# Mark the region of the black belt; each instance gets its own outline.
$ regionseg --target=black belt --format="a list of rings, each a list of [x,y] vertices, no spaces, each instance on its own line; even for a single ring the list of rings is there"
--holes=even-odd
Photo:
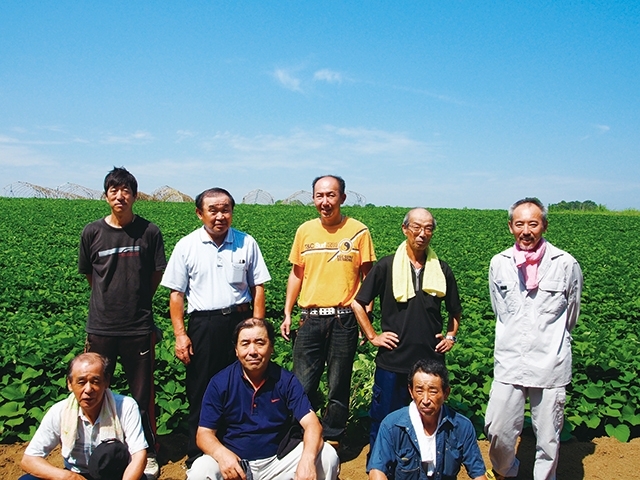
[[[251,307],[250,303],[242,303],[244,304],[234,305],[220,309],[214,310],[198,311],[194,311],[190,313],[190,317],[201,316],[227,315],[235,313],[241,313],[249,311]]]

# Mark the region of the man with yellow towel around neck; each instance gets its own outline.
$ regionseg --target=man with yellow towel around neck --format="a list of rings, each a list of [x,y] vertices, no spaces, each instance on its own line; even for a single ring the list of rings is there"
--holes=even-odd
[[[461,306],[456,280],[449,266],[439,258],[429,245],[436,227],[436,222],[431,213],[424,208],[413,208],[405,216],[401,228],[407,240],[399,246],[395,254],[382,258],[366,277],[352,305],[352,309],[365,336],[378,350],[371,408],[370,450],[372,449],[381,422],[389,413],[409,404],[411,400],[406,385],[411,366],[421,359],[432,359],[444,362],[444,354],[454,346],[461,315]],[[380,298],[381,324],[382,333],[376,333],[363,307],[376,298]],[[444,303],[449,317],[446,332],[443,335],[443,319],[440,306]]]

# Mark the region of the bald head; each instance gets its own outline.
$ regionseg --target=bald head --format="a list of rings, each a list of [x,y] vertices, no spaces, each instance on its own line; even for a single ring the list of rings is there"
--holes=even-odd
[[[420,207],[416,207],[408,211],[403,220],[403,226],[406,227],[413,222],[422,224],[426,224],[426,222],[430,222],[433,226],[433,230],[435,230],[436,222],[433,216],[429,211],[425,209]]]

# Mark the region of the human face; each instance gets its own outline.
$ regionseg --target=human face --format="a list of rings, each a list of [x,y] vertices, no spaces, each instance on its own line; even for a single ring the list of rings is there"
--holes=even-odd
[[[449,396],[450,388],[444,390],[442,386],[442,379],[438,376],[420,371],[415,373],[412,381],[412,385],[409,389],[412,400],[414,401],[421,416],[424,421],[437,421],[442,406]]]
[[[81,361],[74,364],[71,374],[71,380],[67,382],[68,389],[73,393],[84,413],[94,421],[101,410],[105,392],[108,387],[109,383],[104,375],[102,364],[98,362]]]
[[[269,339],[266,328],[259,326],[242,329],[239,333],[235,349],[236,355],[241,364],[244,371],[249,377],[259,376],[265,373],[270,359],[273,352],[273,347]]]
[[[111,209],[112,213],[117,214],[122,214],[131,213],[133,205],[136,199],[136,197],[128,187],[124,185],[112,186],[105,192],[106,199]]]
[[[509,228],[515,239],[516,244],[523,250],[529,251],[535,249],[541,239],[544,232],[546,232],[547,225],[543,218],[542,210],[537,205],[530,203],[525,203],[518,206],[513,212],[512,220],[509,223]]]
[[[202,202],[202,210],[196,208],[196,212],[198,217],[202,222],[206,230],[213,240],[217,242],[224,239],[232,223],[233,209],[231,199],[222,193],[217,195],[205,197]]]
[[[407,226],[402,226],[403,233],[406,237],[409,248],[416,252],[426,251],[430,243],[435,225],[433,217],[427,210],[421,209],[415,209],[410,212]]]
[[[346,194],[340,192],[340,187],[338,181],[332,177],[323,177],[317,181],[314,188],[313,197],[315,206],[319,213],[322,224],[329,226],[337,225],[342,221],[342,217],[340,207],[344,202],[346,198]]]

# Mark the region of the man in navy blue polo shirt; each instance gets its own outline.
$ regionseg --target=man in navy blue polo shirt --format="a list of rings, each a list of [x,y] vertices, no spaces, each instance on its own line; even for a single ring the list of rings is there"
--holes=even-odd
[[[196,441],[204,455],[195,460],[186,475],[189,480],[211,479],[240,480],[296,479],[301,480],[336,480],[339,468],[339,459],[334,449],[322,441],[322,427],[300,383],[293,374],[270,362],[275,338],[273,326],[262,319],[250,318],[238,324],[233,335],[237,361],[214,376],[211,380],[204,395]],[[292,420],[298,421],[304,432],[300,443],[287,453],[279,452],[279,445],[287,443],[286,438]]]

